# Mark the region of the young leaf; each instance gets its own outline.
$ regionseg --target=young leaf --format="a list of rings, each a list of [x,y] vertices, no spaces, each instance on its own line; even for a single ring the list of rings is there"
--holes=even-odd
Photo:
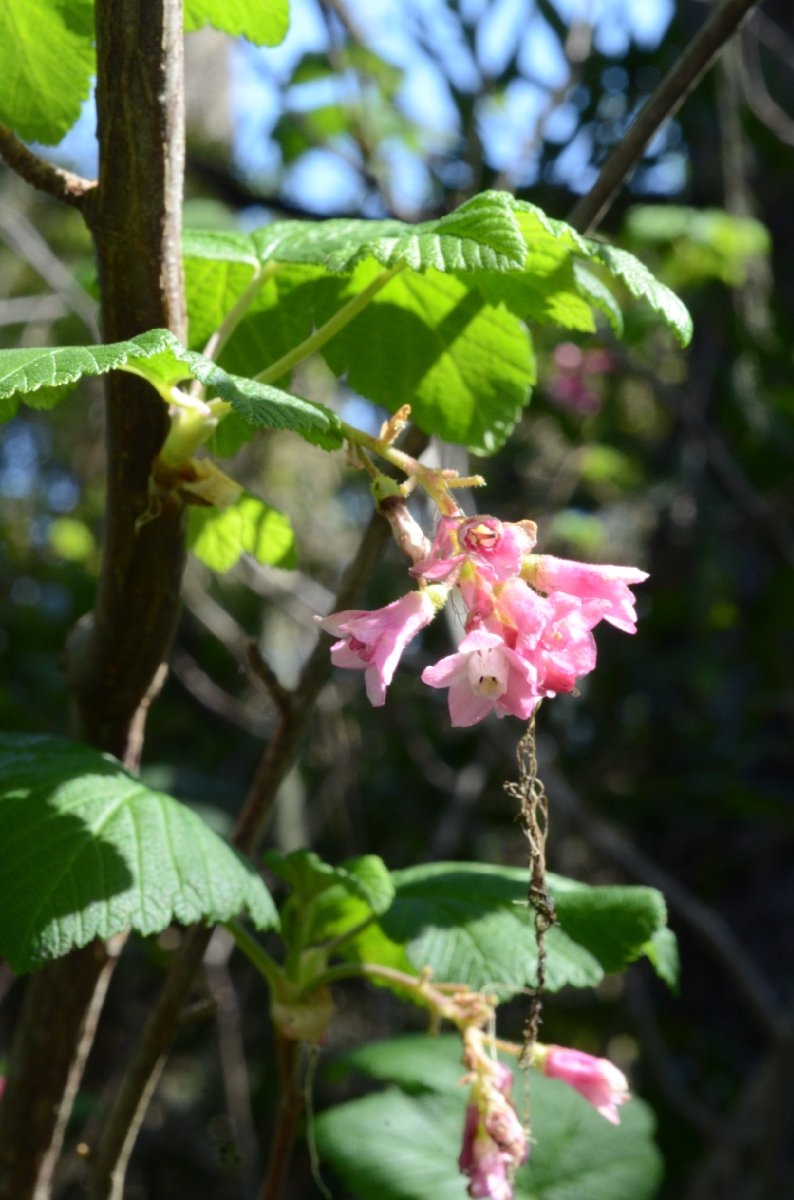
[[[222,510],[212,507],[190,506],[188,530],[188,545],[197,558],[212,570],[221,573],[231,570],[244,553],[252,556],[256,561],[286,569],[293,569],[297,563],[293,530],[287,516],[250,493],[244,492],[236,503]]]
[[[0,5],[0,119],[24,139],[54,145],[62,139],[79,117],[82,105],[89,95],[91,78],[95,71],[93,0],[70,0],[66,3],[54,3],[50,0],[27,0],[17,3],[11,0]]]
[[[0,839],[4,848],[0,864],[0,951],[20,973],[100,937],[107,938],[130,927],[145,935],[156,934],[173,922],[226,921],[247,909],[257,928],[273,928],[278,920],[270,895],[251,865],[215,834],[193,811],[168,795],[152,791],[127,772],[115,759],[77,743],[45,736],[0,734]]]
[[[380,914],[388,909],[394,897],[394,888],[390,873],[381,859],[375,855],[366,855],[351,859],[336,867],[324,862],[313,851],[299,850],[285,856],[273,850],[264,857],[268,867],[291,888],[296,902],[300,906],[310,903],[329,890],[338,888],[364,902],[373,913]]]
[[[335,1069],[353,1067],[398,1086],[326,1110],[317,1118],[315,1131],[319,1151],[356,1195],[392,1200],[460,1200],[466,1188],[457,1164],[467,1092],[460,1085],[460,1041],[454,1037],[409,1036],[358,1048],[337,1063]],[[517,1173],[515,1196],[520,1200],[649,1200],[654,1195],[661,1173],[661,1160],[653,1141],[653,1119],[649,1109],[636,1098],[620,1109],[621,1125],[612,1126],[569,1086],[530,1072],[533,1147],[529,1163]]]
[[[603,243],[591,242],[591,258],[605,266],[611,275],[621,280],[633,296],[646,302],[652,310],[662,317],[675,334],[681,345],[686,346],[692,338],[692,319],[686,307],[676,294],[654,277],[641,261],[626,251]]]
[[[148,377],[167,386],[178,382],[190,374],[185,360],[188,353],[168,330],[153,330],[126,341],[104,345],[11,349],[0,351],[0,401],[17,396],[31,396],[31,405],[36,406],[36,395],[45,394],[47,408],[57,401],[57,393],[48,389],[63,389],[64,396],[69,387],[82,377],[100,375],[115,369],[127,369],[139,373],[148,372]]]
[[[288,0],[184,0],[184,25],[186,33],[197,30],[208,24],[221,31],[236,37],[241,36],[258,46],[274,46],[282,43],[289,27],[290,12]]]
[[[337,415],[324,405],[303,399],[264,383],[230,374],[206,358],[193,352],[182,351],[191,373],[213,392],[231,404],[237,414],[254,427],[287,430],[300,434],[305,439],[325,449],[335,449],[342,445],[341,423]]]
[[[187,378],[195,378],[227,402],[251,425],[293,431],[323,448],[334,449],[342,444],[340,420],[329,408],[292,395],[272,386],[229,374],[208,358],[187,349],[167,330],[152,330],[126,341],[102,345],[0,350],[0,419],[7,419],[14,414],[16,399],[23,398],[33,407],[51,407],[66,395],[71,385],[83,376],[96,376],[114,370],[124,370],[141,376],[164,391]]]
[[[643,947],[643,951],[649,960],[657,974],[667,985],[672,991],[677,991],[678,987],[680,964],[677,940],[672,930],[666,927],[656,930],[647,944]]]

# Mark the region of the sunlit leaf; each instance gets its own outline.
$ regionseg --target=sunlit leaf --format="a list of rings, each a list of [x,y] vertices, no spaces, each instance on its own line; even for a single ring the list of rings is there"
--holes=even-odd
[[[283,41],[289,27],[290,11],[288,0],[184,0],[184,24],[186,33],[208,25],[234,36],[242,36],[257,46],[274,46]]]
[[[188,530],[188,544],[193,553],[209,568],[219,573],[230,571],[244,554],[250,555],[255,561],[285,569],[293,569],[297,564],[294,534],[288,517],[253,494],[245,492],[235,504],[223,509],[211,507],[191,506]]]
[[[67,740],[41,736],[0,734],[0,909],[0,951],[17,971],[25,971],[100,937],[106,938],[131,927],[144,935],[158,933],[173,922],[226,921],[246,910],[259,928],[273,927],[278,921],[270,895],[251,865],[219,838],[194,812],[170,796],[149,789],[109,756]]]
[[[90,90],[91,79],[95,69],[93,0],[70,0],[56,4],[49,0],[7,0],[0,8],[0,122],[15,130],[25,140],[52,145],[60,141],[76,121]]]

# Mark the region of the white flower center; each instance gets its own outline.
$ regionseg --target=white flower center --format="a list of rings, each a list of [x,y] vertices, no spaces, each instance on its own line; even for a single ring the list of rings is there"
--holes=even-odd
[[[468,659],[467,670],[470,685],[476,694],[490,698],[497,698],[503,694],[507,685],[508,665],[499,647],[482,650],[473,651]]]

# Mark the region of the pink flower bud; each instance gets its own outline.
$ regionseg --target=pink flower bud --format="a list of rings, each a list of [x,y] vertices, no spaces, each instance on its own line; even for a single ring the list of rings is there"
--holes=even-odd
[[[471,1097],[467,1106],[459,1165],[461,1172],[469,1177],[468,1195],[483,1200],[513,1200],[513,1180],[517,1169],[528,1157],[529,1145],[526,1133],[511,1102],[512,1072],[501,1064],[490,1061],[483,1063],[472,1087]]]
[[[537,1050],[536,1063],[548,1077],[559,1079],[575,1089],[603,1116],[613,1124],[619,1124],[618,1107],[630,1099],[629,1085],[625,1075],[608,1060],[592,1056],[584,1052],[573,1049],[553,1045]]]

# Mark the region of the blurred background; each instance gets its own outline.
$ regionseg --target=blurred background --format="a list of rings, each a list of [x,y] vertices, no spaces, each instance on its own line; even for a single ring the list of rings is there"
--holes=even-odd
[[[794,605],[794,284],[794,16],[786,0],[765,0],[675,118],[660,131],[605,221],[602,234],[635,252],[687,301],[696,337],[687,352],[630,308],[626,342],[534,331],[540,382],[510,444],[496,458],[472,463],[489,481],[477,504],[504,519],[535,518],[543,552],[644,567],[651,577],[640,590],[638,636],[599,630],[599,666],[577,695],[546,703],[538,716],[538,754],[551,805],[550,868],[589,882],[646,882],[665,891],[682,953],[680,991],[672,995],[642,967],[592,993],[551,997],[543,1037],[614,1057],[657,1113],[666,1173],[659,1200],[781,1200],[794,1195],[794,863],[792,624]],[[281,48],[260,51],[209,30],[188,38],[188,225],[248,229],[283,217],[392,216],[411,221],[438,216],[482,188],[506,188],[562,219],[594,181],[605,155],[713,7],[685,0],[293,0],[292,30]],[[343,460],[276,433],[254,440],[223,468],[288,514],[298,534],[299,570],[283,573],[246,560],[220,578],[192,562],[170,680],[151,717],[145,777],[193,804],[221,830],[229,829],[276,717],[268,698],[243,669],[245,640],[253,636],[284,683],[292,683],[316,636],[311,614],[324,612],[372,508],[365,482]],[[450,633],[439,623],[404,661],[383,712],[368,708],[359,676],[337,674],[322,696],[301,758],[283,787],[271,839],[283,850],[308,844],[332,861],[376,851],[394,868],[430,859],[472,859],[522,865],[527,855],[504,781],[514,776],[518,723],[498,720],[474,731],[450,730],[444,695],[418,685],[421,667],[448,651]],[[52,415],[21,411],[0,429],[0,726],[65,733],[68,713],[58,654],[72,623],[93,604],[103,509],[103,425],[99,390],[87,385]],[[262,988],[219,939],[202,987],[216,1015],[183,1035],[141,1139],[127,1193],[130,1198],[240,1197],[256,1174],[257,1134],[270,1120],[272,1066]],[[35,193],[0,166],[0,346],[98,341],[90,242],[77,214]],[[119,968],[78,1114],[90,1126],[114,1084],[101,1064],[124,1061],[177,931],[133,948]],[[334,1046],[416,1025],[391,999],[341,992]],[[310,361],[297,389],[343,408],[346,419],[375,429],[383,416]],[[92,104],[52,158],[87,175],[96,171]],[[378,606],[405,591],[404,562],[389,549],[363,603]],[[520,1037],[521,1006],[505,1013],[504,1035]],[[0,975],[10,1017],[19,1001],[9,975]],[[316,1194],[308,1172],[294,1196]]]

